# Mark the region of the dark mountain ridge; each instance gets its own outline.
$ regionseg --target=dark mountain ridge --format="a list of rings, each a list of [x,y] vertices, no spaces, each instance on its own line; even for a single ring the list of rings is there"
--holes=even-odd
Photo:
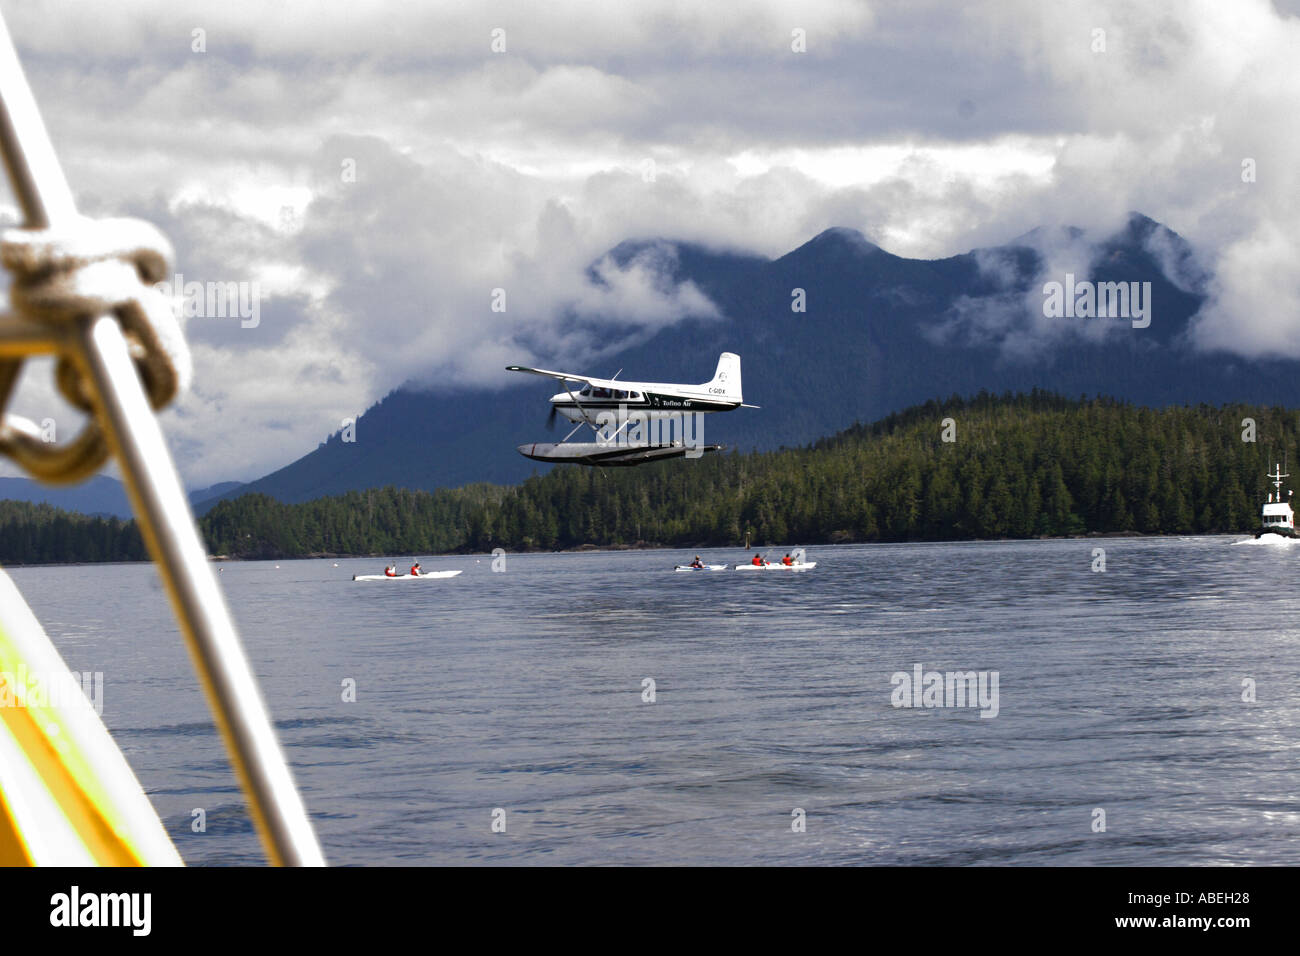
[[[601,362],[630,379],[693,382],[707,381],[722,350],[742,356],[745,400],[763,407],[708,417],[705,440],[747,450],[796,446],[936,397],[1045,388],[1068,395],[1103,394],[1145,405],[1243,402],[1300,405],[1300,361],[1252,361],[1195,350],[1189,344],[1191,321],[1204,301],[1205,276],[1186,241],[1154,220],[1134,213],[1121,230],[1087,245],[1087,256],[1073,267],[1078,280],[1151,283],[1152,322],[1139,330],[1123,319],[1046,319],[1042,314],[1042,282],[1065,278],[1043,271],[1056,249],[1085,239],[1080,230],[1034,230],[1006,244],[936,260],[909,259],[890,254],[853,229],[831,227],[778,259],[658,239],[621,242],[608,255],[618,267],[651,258],[662,284],[692,282],[716,305],[723,317],[688,317]],[[308,455],[232,493],[261,492],[287,503],[383,485],[429,490],[480,481],[508,483],[549,468],[518,456],[515,445],[530,440],[559,440],[545,430],[547,382],[524,381],[511,389],[442,391],[400,387],[359,417],[352,444],[334,434]],[[806,312],[792,311],[796,289],[802,289]]]

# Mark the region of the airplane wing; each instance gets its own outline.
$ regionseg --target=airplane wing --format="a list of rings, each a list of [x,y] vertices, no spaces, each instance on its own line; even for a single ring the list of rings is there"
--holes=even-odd
[[[605,380],[578,375],[528,367],[516,366],[508,366],[505,370],[521,372],[552,378],[562,382],[569,381],[581,382],[587,384],[603,383]]]

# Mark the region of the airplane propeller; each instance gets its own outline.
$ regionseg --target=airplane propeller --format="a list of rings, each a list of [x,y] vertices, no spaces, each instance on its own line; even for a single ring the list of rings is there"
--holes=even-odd
[[[552,404],[547,418],[546,425],[548,431],[554,431],[558,410],[556,406]]]

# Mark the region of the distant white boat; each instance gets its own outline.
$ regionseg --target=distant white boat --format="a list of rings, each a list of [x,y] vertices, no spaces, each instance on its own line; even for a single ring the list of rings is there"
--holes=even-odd
[[[1296,539],[1295,516],[1290,501],[1293,491],[1289,491],[1285,497],[1281,493],[1283,479],[1290,477],[1288,473],[1281,473],[1281,465],[1275,465],[1275,472],[1268,475],[1275,487],[1275,492],[1268,495],[1268,501],[1262,506],[1261,527],[1256,533],[1256,539],[1264,539],[1268,536],[1279,536],[1285,539]]]
[[[735,571],[803,571],[812,569],[816,567],[816,562],[797,563],[788,565],[777,562],[760,565],[748,564],[736,564]]]

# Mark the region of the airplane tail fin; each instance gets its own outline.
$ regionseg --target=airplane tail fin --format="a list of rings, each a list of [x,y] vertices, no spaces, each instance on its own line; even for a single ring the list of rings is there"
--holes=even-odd
[[[712,389],[722,389],[713,393],[729,401],[743,402],[740,358],[736,353],[724,352],[720,356],[714,377],[705,387]]]

